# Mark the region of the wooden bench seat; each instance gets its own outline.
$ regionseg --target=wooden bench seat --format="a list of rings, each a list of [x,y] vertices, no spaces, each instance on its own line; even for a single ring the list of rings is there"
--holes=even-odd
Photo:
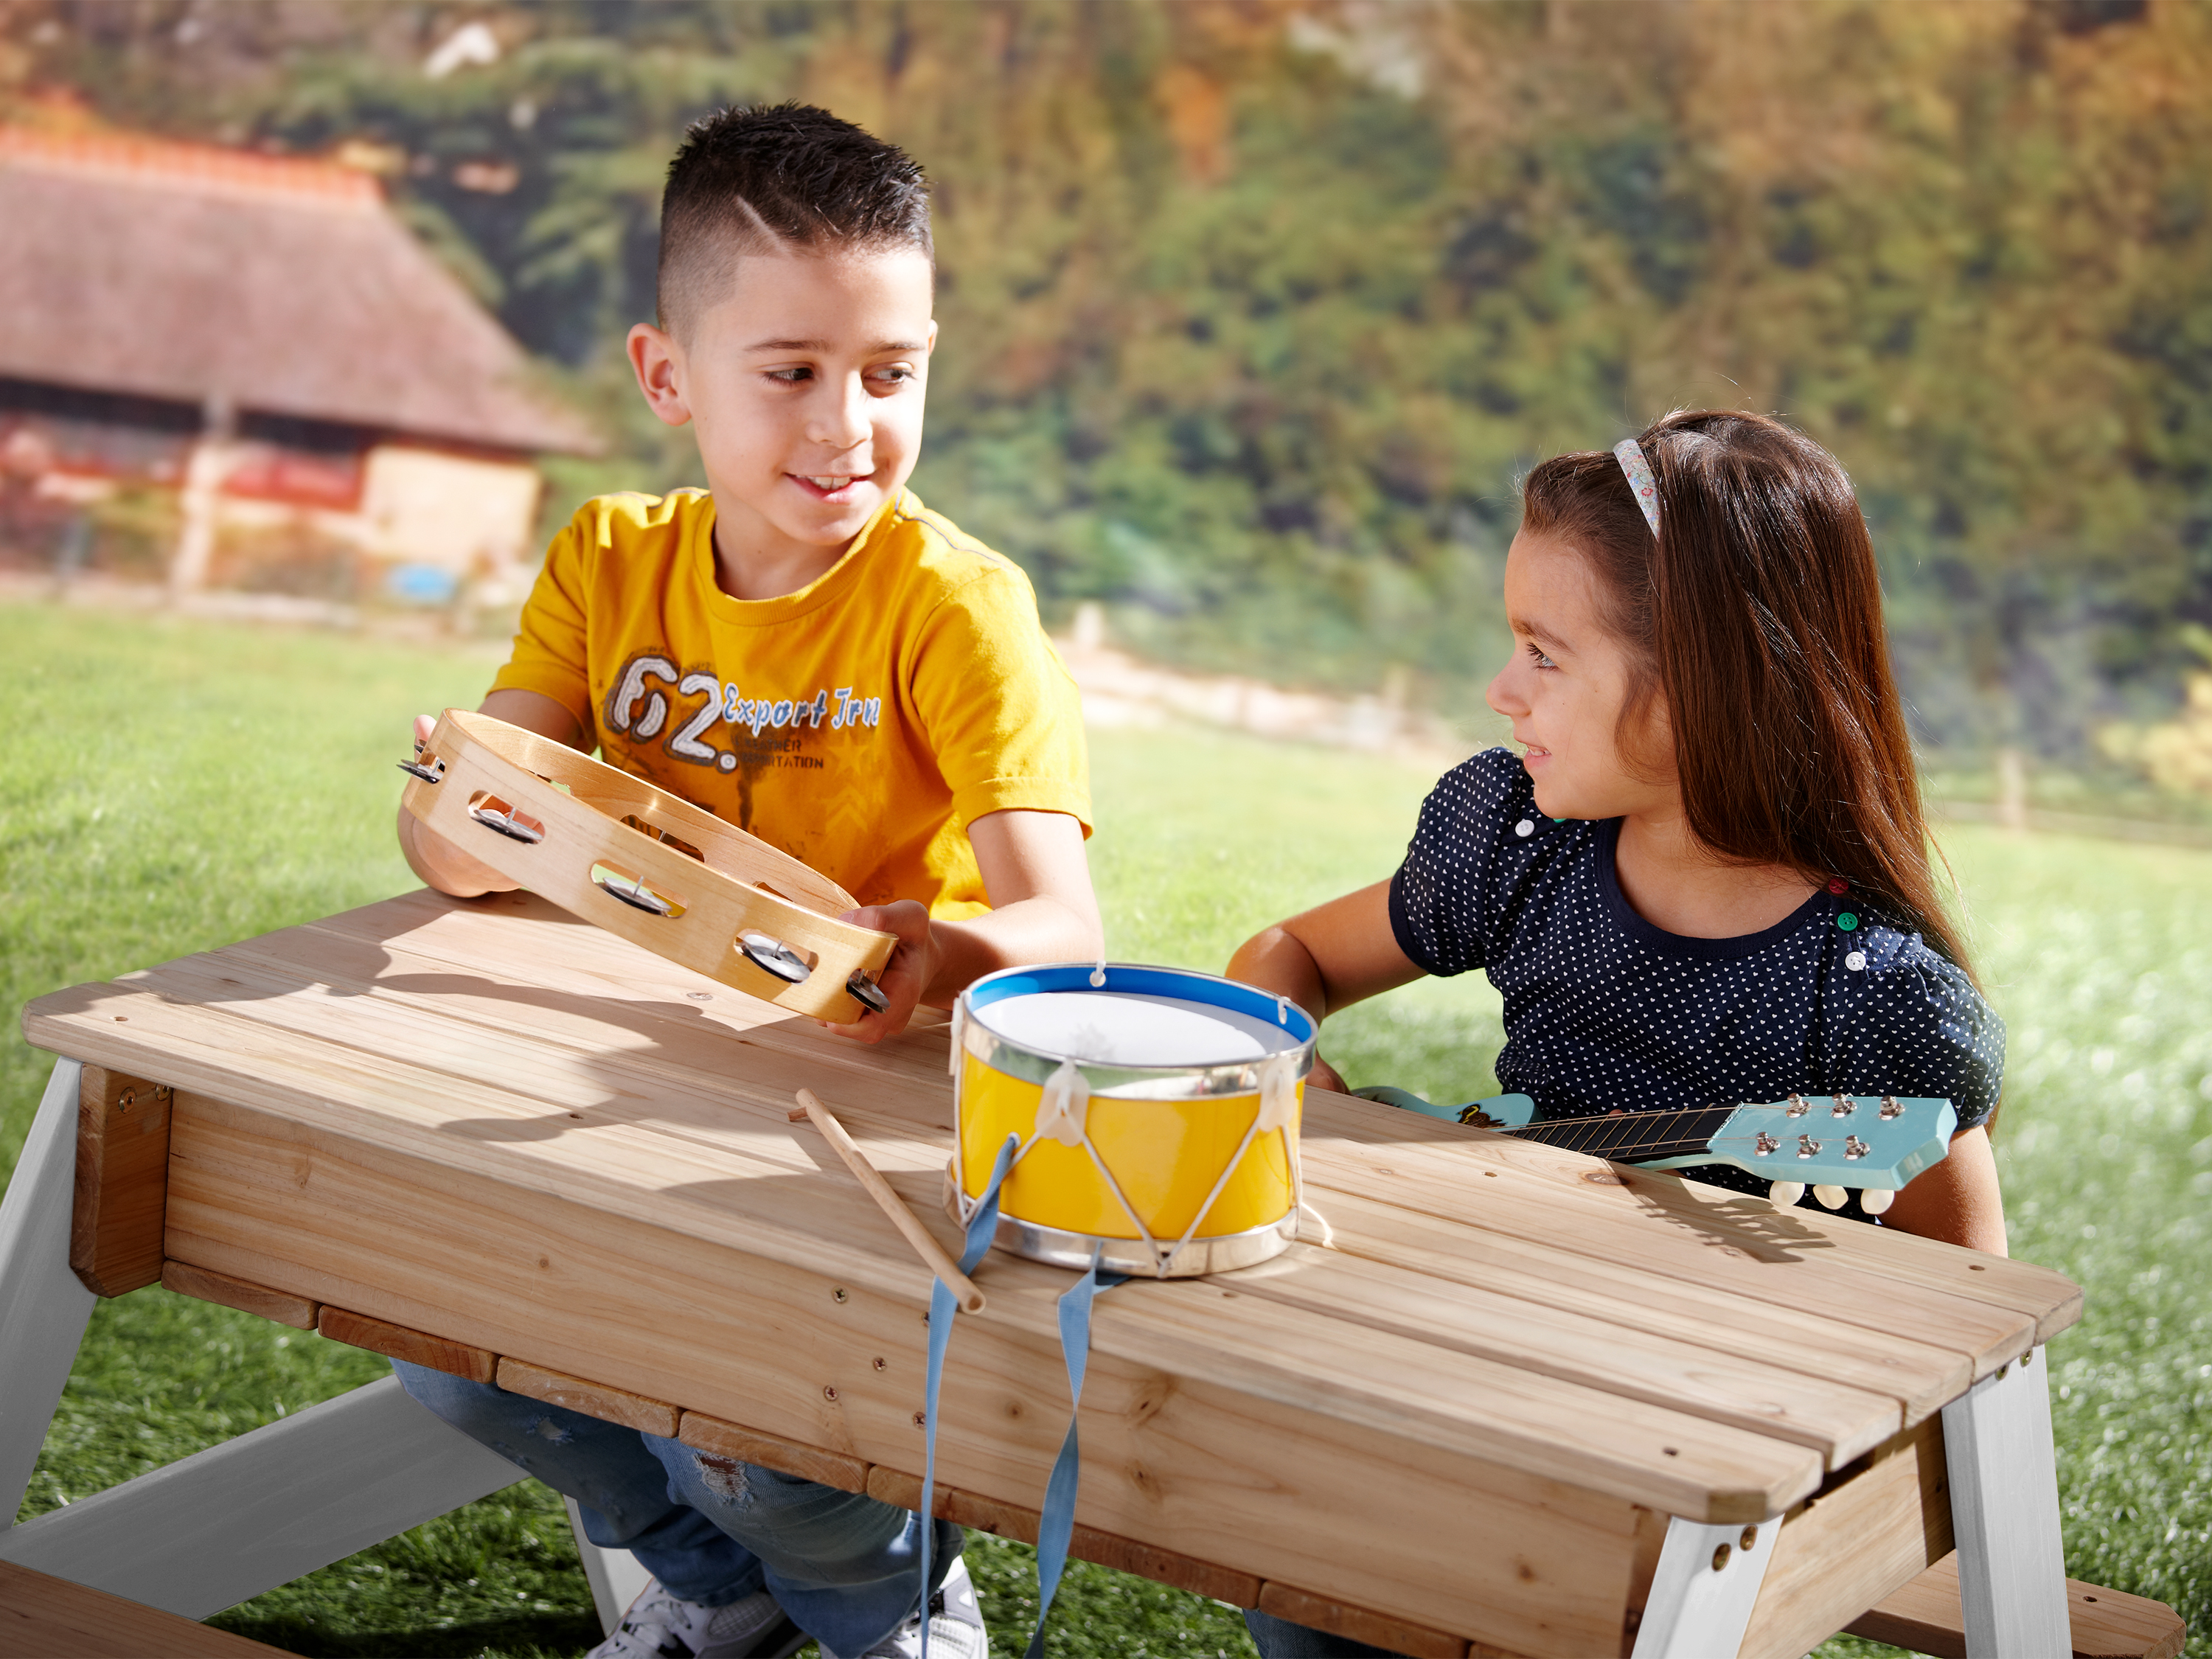
[[[0,1659],[253,1659],[281,1655],[281,1650],[237,1635],[30,1569],[0,1561]]]
[[[2066,1586],[2075,1659],[2178,1659],[2185,1641],[2186,1625],[2172,1607],[2155,1601],[2069,1579]],[[1846,1628],[1850,1634],[1896,1645],[1939,1659],[1966,1659],[1956,1553],[1929,1567]]]

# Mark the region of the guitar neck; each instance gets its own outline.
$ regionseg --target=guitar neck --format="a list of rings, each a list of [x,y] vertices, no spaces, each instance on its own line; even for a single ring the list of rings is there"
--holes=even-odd
[[[1619,1162],[1634,1163],[1702,1153],[1737,1109],[1732,1105],[1713,1105],[1665,1111],[1629,1113],[1582,1118],[1549,1120],[1505,1131],[1521,1138]]]

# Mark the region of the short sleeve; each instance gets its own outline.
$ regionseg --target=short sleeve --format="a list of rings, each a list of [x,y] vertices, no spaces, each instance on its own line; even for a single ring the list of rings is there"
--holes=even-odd
[[[1398,947],[1418,966],[1432,975],[1449,976],[1486,966],[1492,948],[1488,896],[1496,883],[1496,851],[1516,796],[1528,793],[1527,774],[1511,751],[1498,748],[1477,755],[1445,775],[1425,801],[1404,862],[1391,881],[1388,906]]]
[[[491,690],[524,690],[549,696],[569,710],[586,735],[597,732],[587,664],[586,539],[591,535],[591,524],[580,514],[553,538],[542,569],[523,609],[509,659],[495,676]]]
[[[1859,1093],[1885,1092],[1951,1100],[1960,1130],[1984,1122],[2000,1098],[2005,1054],[2003,1023],[1961,969],[1911,936],[1887,963],[1869,969],[1873,981],[1837,1044],[1830,1067],[1834,1086]]]
[[[996,562],[940,600],[921,624],[907,690],[951,798],[954,818],[963,829],[978,817],[1004,809],[1062,812],[1076,817],[1087,837],[1092,827],[1087,756],[1078,689],[1043,633],[1030,585],[1016,567]]]

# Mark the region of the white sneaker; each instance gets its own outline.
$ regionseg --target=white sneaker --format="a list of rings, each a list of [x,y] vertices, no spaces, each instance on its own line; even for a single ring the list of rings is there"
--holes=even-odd
[[[984,1621],[963,1559],[956,1556],[939,1589],[928,1598],[927,1609],[931,1659],[989,1659],[989,1643]],[[878,1644],[850,1659],[920,1659],[923,1613],[917,1612]],[[840,1659],[824,1646],[822,1659]]]
[[[787,1659],[809,1640],[765,1589],[725,1607],[710,1607],[672,1595],[655,1579],[650,1580],[611,1635],[586,1656],[586,1659]]]

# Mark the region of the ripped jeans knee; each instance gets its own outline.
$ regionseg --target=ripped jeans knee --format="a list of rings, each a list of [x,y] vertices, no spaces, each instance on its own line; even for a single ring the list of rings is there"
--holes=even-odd
[[[393,1370],[410,1396],[449,1425],[590,1510],[598,1511],[595,1543],[626,1547],[635,1538],[667,1521],[673,1509],[665,1472],[637,1431],[480,1382],[394,1359]]]
[[[643,1437],[666,1468],[672,1495],[708,1516],[719,1527],[780,1570],[824,1584],[870,1583],[907,1570],[915,1540],[909,1513],[888,1503],[649,1434]]]

